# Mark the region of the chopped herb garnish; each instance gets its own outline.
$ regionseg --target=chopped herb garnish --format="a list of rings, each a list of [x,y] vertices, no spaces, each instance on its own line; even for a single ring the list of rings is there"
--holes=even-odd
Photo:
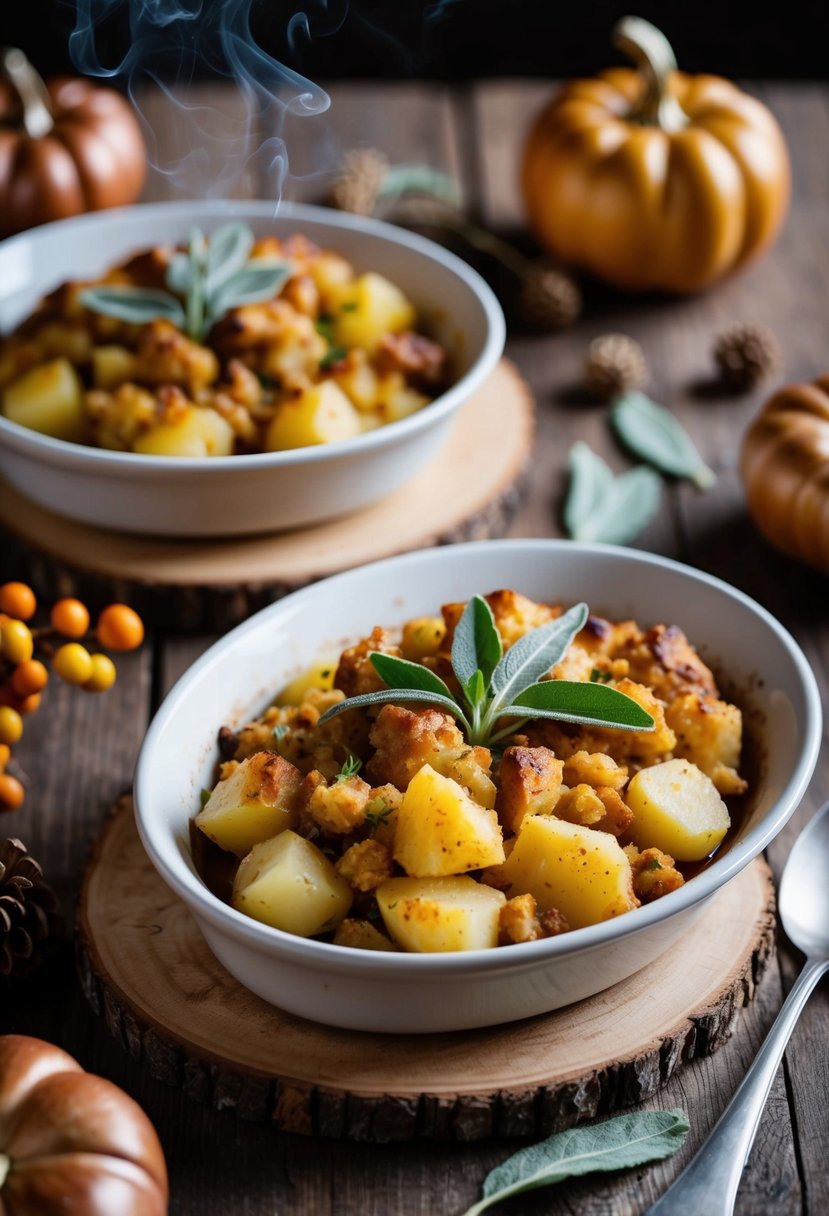
[[[373,829],[375,829],[386,821],[392,813],[393,809],[387,802],[383,796],[377,796],[367,804],[365,815],[365,822]]]
[[[357,301],[347,301],[341,305],[340,312],[343,313],[350,313],[356,311],[358,307]]]
[[[289,731],[289,728],[287,724],[279,724],[273,728],[273,735],[277,742],[281,741]]]
[[[333,346],[321,359],[319,364],[320,370],[327,370],[338,363],[344,360],[348,356],[348,351],[342,347]]]
[[[661,863],[656,857],[652,857],[648,859],[646,868],[649,870],[660,870],[663,868]]]
[[[613,678],[611,673],[595,667],[591,670],[590,678],[590,682],[595,683],[609,683]]]
[[[204,807],[211,797],[212,791],[206,788],[202,788],[200,792],[200,803],[202,808]]]
[[[346,760],[343,764],[336,778],[336,782],[341,783],[353,776],[358,774],[362,766],[362,760],[352,754]]]
[[[316,330],[332,347],[335,342],[334,332],[332,325],[332,317],[328,314],[321,314],[315,323]]]

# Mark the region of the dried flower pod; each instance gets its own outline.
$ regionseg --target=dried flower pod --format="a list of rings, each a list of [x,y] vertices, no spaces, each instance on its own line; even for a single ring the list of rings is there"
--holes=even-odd
[[[351,150],[344,158],[338,176],[333,183],[330,192],[331,205],[341,210],[364,216],[373,214],[381,187],[390,167],[388,159],[380,150],[369,148]]]
[[[22,842],[15,838],[0,839],[0,978],[15,977],[34,971],[38,967],[47,951],[62,931],[62,921],[56,896],[51,888],[43,879],[41,866],[28,853]]]
[[[585,380],[590,391],[605,399],[610,399],[624,392],[642,388],[648,379],[648,368],[644,353],[640,345],[627,335],[615,333],[599,336],[590,343],[585,364]]]
[[[723,380],[731,388],[737,390],[748,390],[773,373],[780,366],[781,358],[778,344],[772,332],[762,325],[741,325],[728,329],[717,337],[713,350],[713,356]]]
[[[521,276],[520,307],[522,318],[531,328],[547,331],[561,329],[573,323],[581,313],[582,297],[579,287],[570,275],[546,261],[529,262]]]

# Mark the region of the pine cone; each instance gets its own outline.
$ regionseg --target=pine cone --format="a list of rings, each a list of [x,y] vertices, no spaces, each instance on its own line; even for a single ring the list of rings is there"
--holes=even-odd
[[[594,339],[590,344],[585,365],[585,377],[588,388],[601,398],[610,399],[623,392],[641,388],[648,380],[648,369],[643,350],[637,342],[623,334],[607,334]]]
[[[748,390],[774,372],[779,366],[781,359],[779,347],[773,333],[762,325],[737,325],[719,335],[715,342],[713,354],[722,378],[728,386],[736,390]]]
[[[39,966],[48,947],[59,935],[62,929],[62,922],[55,893],[43,880],[41,867],[29,854],[21,841],[14,838],[0,840],[0,978],[15,977],[32,972]]]
[[[381,185],[389,169],[389,162],[384,154],[373,148],[351,150],[343,160],[339,175],[332,185],[330,192],[331,205],[341,210],[364,216],[373,214]]]
[[[582,304],[581,290],[569,274],[543,261],[529,262],[521,279],[520,308],[523,319],[531,328],[547,331],[561,329],[573,323],[580,315]]]

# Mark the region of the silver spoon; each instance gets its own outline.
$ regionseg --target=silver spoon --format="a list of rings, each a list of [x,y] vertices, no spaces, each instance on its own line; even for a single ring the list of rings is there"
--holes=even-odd
[[[819,979],[829,968],[829,803],[825,804],[798,837],[787,860],[779,890],[779,915],[787,936],[806,956],[806,962],[746,1076],[703,1146],[659,1201],[651,1208],[645,1216],[686,1216],[703,1212],[708,1216],[732,1216],[741,1176],[776,1072],[799,1015]]]

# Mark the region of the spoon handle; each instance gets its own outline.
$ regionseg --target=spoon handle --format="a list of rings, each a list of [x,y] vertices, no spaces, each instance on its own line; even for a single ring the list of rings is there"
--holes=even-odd
[[[747,1074],[706,1141],[696,1155],[658,1202],[650,1208],[646,1216],[683,1216],[705,1212],[707,1216],[728,1216],[732,1213],[743,1169],[751,1148],[770,1089],[785,1048],[805,1003],[818,981],[829,967],[829,960],[808,958]]]

